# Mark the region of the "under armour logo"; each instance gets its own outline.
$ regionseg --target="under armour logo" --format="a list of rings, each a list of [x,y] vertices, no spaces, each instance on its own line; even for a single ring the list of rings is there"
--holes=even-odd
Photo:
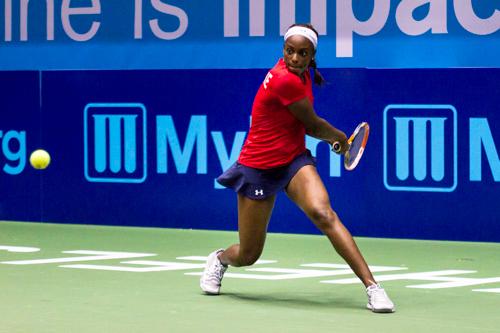
[[[255,190],[255,194],[256,196],[259,195],[264,195],[264,191],[261,189],[259,190]]]

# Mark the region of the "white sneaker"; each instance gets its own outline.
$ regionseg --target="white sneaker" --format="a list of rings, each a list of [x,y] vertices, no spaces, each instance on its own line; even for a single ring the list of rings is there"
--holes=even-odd
[[[368,301],[367,308],[376,313],[390,313],[395,312],[395,307],[393,303],[389,298],[384,289],[378,284],[374,284],[369,286],[366,290],[368,297]]]
[[[218,295],[220,292],[221,282],[224,274],[227,269],[227,266],[225,266],[219,261],[218,254],[224,251],[224,249],[220,249],[213,252],[208,256],[205,268],[203,273],[200,279],[200,286],[203,291],[207,294],[214,295]]]

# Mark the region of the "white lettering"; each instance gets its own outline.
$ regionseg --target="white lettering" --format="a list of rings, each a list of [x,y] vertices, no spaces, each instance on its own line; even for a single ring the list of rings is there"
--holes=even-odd
[[[141,257],[156,256],[156,254],[146,253],[115,252],[104,251],[75,250],[77,251],[63,251],[63,253],[74,254],[82,254],[86,256],[74,257],[53,258],[41,259],[28,260],[14,261],[7,261],[1,262],[2,264],[19,265],[25,265],[46,264],[59,263],[74,262],[85,261],[106,260],[115,259],[134,258]]]
[[[446,10],[447,2],[446,0],[407,0],[401,2],[397,8],[396,13],[396,20],[398,25],[402,32],[412,36],[420,35],[430,30],[434,33],[447,33],[447,14]],[[423,19],[417,22],[413,17],[413,12],[419,7],[424,6],[422,5],[429,4],[429,10],[427,16]]]
[[[249,36],[265,36],[266,10],[266,0],[249,0]],[[224,37],[240,37],[239,0],[224,0],[224,6],[223,10],[224,20]],[[320,35],[326,35],[327,29],[327,0],[310,0],[310,21],[313,25]],[[279,29],[282,36],[286,33],[288,27],[296,22],[296,0],[279,0]]]
[[[135,0],[134,19],[134,38],[137,39],[142,39],[142,18],[143,14],[142,7],[142,0]]]
[[[5,0],[4,9],[4,19],[5,17],[4,24],[4,37],[5,41],[11,41],[12,39],[12,0]]]
[[[374,7],[371,17],[365,21],[360,21],[355,17],[352,6],[352,0],[337,0],[337,26],[336,39],[337,37],[336,53],[337,57],[353,57],[353,32],[363,36],[369,36],[377,33],[386,25],[390,10],[390,0],[374,0]]]
[[[24,253],[37,252],[41,250],[39,248],[29,247],[11,246],[6,246],[2,245],[1,247],[0,245],[0,250],[2,250],[15,253]]]
[[[486,279],[480,278],[468,278],[454,277],[449,275],[469,274],[478,272],[477,271],[463,270],[443,270],[441,271],[436,271],[412,273],[395,274],[385,275],[378,275],[374,276],[376,280],[380,282],[389,281],[411,280],[426,281],[439,281],[442,283],[434,284],[414,285],[406,286],[410,288],[435,289],[440,288],[447,288],[481,284],[484,283],[500,282],[500,278],[498,277]],[[347,279],[342,279],[322,281],[320,283],[341,284],[355,284],[359,283],[359,279],[355,278],[349,278]]]
[[[170,32],[166,32],[161,29],[158,22],[158,19],[153,19],[149,21],[151,29],[155,36],[161,39],[167,40],[171,40],[176,39],[182,36],[186,31],[188,27],[188,17],[185,11],[178,7],[170,5],[164,3],[159,0],[152,0],[152,4],[155,9],[162,13],[167,14],[174,16],[179,20],[179,24],[178,28],[174,31]]]
[[[267,89],[267,86],[271,78],[272,80],[273,76],[272,73],[268,72],[268,74],[267,74],[263,83],[264,89],[268,90]]]
[[[249,11],[249,15],[250,23],[249,30],[250,36],[265,36],[265,0],[250,0],[249,7],[250,5]]]
[[[183,263],[173,262],[149,261],[143,260],[145,261],[125,261],[120,263],[124,264],[135,265],[148,266],[146,267],[133,267],[129,266],[107,265],[91,265],[85,264],[69,265],[65,265],[59,266],[66,268],[84,269],[97,270],[116,271],[131,272],[141,273],[152,272],[167,271],[180,270],[187,270],[203,268],[205,265],[205,263],[199,264]]]
[[[310,21],[317,31],[319,35],[326,35],[327,31],[327,0],[310,0],[310,14],[311,16]],[[283,37],[289,27],[296,22],[296,0],[280,0],[279,11],[280,33]]]
[[[327,0],[311,0],[310,6],[311,16],[311,22],[315,28],[319,35],[327,35]]]
[[[454,0],[454,7],[456,16],[461,25],[468,31],[474,34],[479,35],[485,35],[492,34],[496,32],[500,29],[500,10],[495,9],[493,13],[490,17],[486,19],[482,19],[477,16],[474,11],[472,3],[472,0]]]
[[[492,283],[496,283],[500,282],[500,277],[490,278],[468,278],[452,277],[447,278],[443,278],[443,282],[433,283],[430,284],[412,285],[407,286],[407,288],[430,289],[436,289],[453,288],[479,285]],[[441,279],[437,279],[438,282]]]
[[[280,0],[279,4],[279,13],[280,29],[280,33],[283,37],[286,32],[291,25],[295,23],[296,19],[296,0]]]
[[[385,26],[388,20],[391,8],[391,0],[374,0],[373,10],[369,19],[362,21],[357,19],[353,9],[353,0],[336,0],[336,57],[353,57],[354,50],[353,39],[355,34],[362,36],[373,36],[380,32]],[[395,9],[395,21],[400,30],[407,35],[414,36],[421,35],[429,31],[434,34],[448,34],[448,23],[447,0],[401,0]],[[471,0],[454,0],[454,7],[458,22],[469,32],[480,35],[492,34],[500,30],[500,10],[495,9],[489,18],[481,18],[476,15]],[[249,36],[265,36],[266,9],[265,0],[249,0]],[[240,37],[239,0],[224,0],[224,37]],[[310,0],[310,9],[311,21],[320,35],[327,35],[327,0]],[[296,0],[279,0],[279,26],[280,34],[284,35],[289,26],[296,22]],[[413,13],[423,6],[428,6],[427,16],[419,20],[415,20]]]
[[[473,291],[480,292],[496,293],[500,293],[500,288],[491,288],[489,289],[473,289]]]
[[[326,277],[341,277],[355,274],[347,264],[323,263],[300,264],[301,268],[255,267],[244,269],[249,273],[235,273],[229,272],[225,274],[225,278],[232,278],[274,281]],[[473,270],[441,270],[439,271],[415,272],[393,274],[375,275],[375,279],[382,282],[393,281],[432,281],[433,283],[409,285],[406,288],[433,289],[454,288],[495,283],[500,283],[500,277],[486,277],[476,278],[455,276],[460,275],[478,273]],[[175,261],[134,260],[119,262],[125,265],[103,265],[81,264],[59,265],[59,267],[67,268],[112,271],[133,272],[140,273],[166,271],[197,270],[201,269],[205,266],[206,256],[178,256]],[[0,264],[21,265],[32,265],[104,260],[144,257],[158,255],[150,253],[119,252],[79,250],[77,251],[63,251],[63,253],[86,255],[79,257],[69,257],[0,262]],[[319,281],[328,284],[360,284],[358,277],[349,277]],[[408,270],[408,267],[392,266],[368,266],[373,273]],[[29,247],[0,246],[0,250],[5,250],[11,252],[36,252],[41,249]],[[472,291],[482,292],[499,293],[500,288],[485,289],[481,288]],[[276,260],[261,260],[256,261],[255,265],[270,264],[278,263]],[[195,276],[203,275],[201,271],[183,273],[184,275]],[[194,261],[195,263],[178,262],[181,261]]]
[[[239,0],[224,0],[224,37],[239,37]]]
[[[62,23],[64,30],[68,36],[72,39],[76,41],[83,42],[89,40],[95,36],[100,26],[100,22],[96,21],[92,21],[91,27],[87,32],[83,33],[77,33],[73,28],[70,21],[70,16],[75,15],[94,15],[102,13],[101,12],[100,0],[92,0],[92,7],[70,7],[71,0],[63,0],[62,4],[61,13],[61,17]]]
[[[28,6],[29,0],[21,0],[20,7],[20,41],[28,41]],[[46,9],[47,11],[46,20],[47,40],[54,40],[54,4],[53,0],[46,0]],[[11,0],[7,0],[5,4],[6,12],[8,8],[10,14],[12,6]],[[11,33],[10,26],[7,32],[7,19],[6,21],[6,30],[5,32],[7,41],[7,36],[9,36],[9,40],[11,40]],[[11,22],[11,18],[9,16],[9,22]]]

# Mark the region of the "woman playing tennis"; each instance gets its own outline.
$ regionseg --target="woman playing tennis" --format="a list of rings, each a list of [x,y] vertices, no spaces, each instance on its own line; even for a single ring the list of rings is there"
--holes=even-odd
[[[263,251],[268,225],[278,191],[284,190],[288,196],[328,238],[335,249],[349,265],[366,287],[368,298],[367,307],[375,312],[394,312],[395,307],[382,287],[377,283],[352,237],[330,205],[329,197],[324,185],[317,172],[314,159],[305,147],[305,134],[331,143],[340,142],[340,153],[344,153],[349,147],[345,133],[337,129],[316,114],[313,107],[313,96],[310,69],[314,70],[314,82],[320,85],[325,81],[316,68],[315,58],[318,36],[316,31],[310,24],[295,24],[290,27],[285,35],[283,57],[268,73],[258,91],[253,104],[250,130],[237,162],[227,170],[217,179],[219,183],[236,191],[238,199],[238,215],[239,243],[213,252],[209,255],[206,266],[200,281],[201,289],[208,294],[219,294],[223,275],[229,265],[237,267],[253,265],[257,260]]]

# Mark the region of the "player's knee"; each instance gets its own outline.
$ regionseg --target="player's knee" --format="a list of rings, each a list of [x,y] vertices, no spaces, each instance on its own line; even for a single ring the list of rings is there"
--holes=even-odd
[[[311,218],[317,227],[323,232],[328,230],[333,227],[338,218],[337,214],[329,207],[319,207],[312,210],[309,214]]]

